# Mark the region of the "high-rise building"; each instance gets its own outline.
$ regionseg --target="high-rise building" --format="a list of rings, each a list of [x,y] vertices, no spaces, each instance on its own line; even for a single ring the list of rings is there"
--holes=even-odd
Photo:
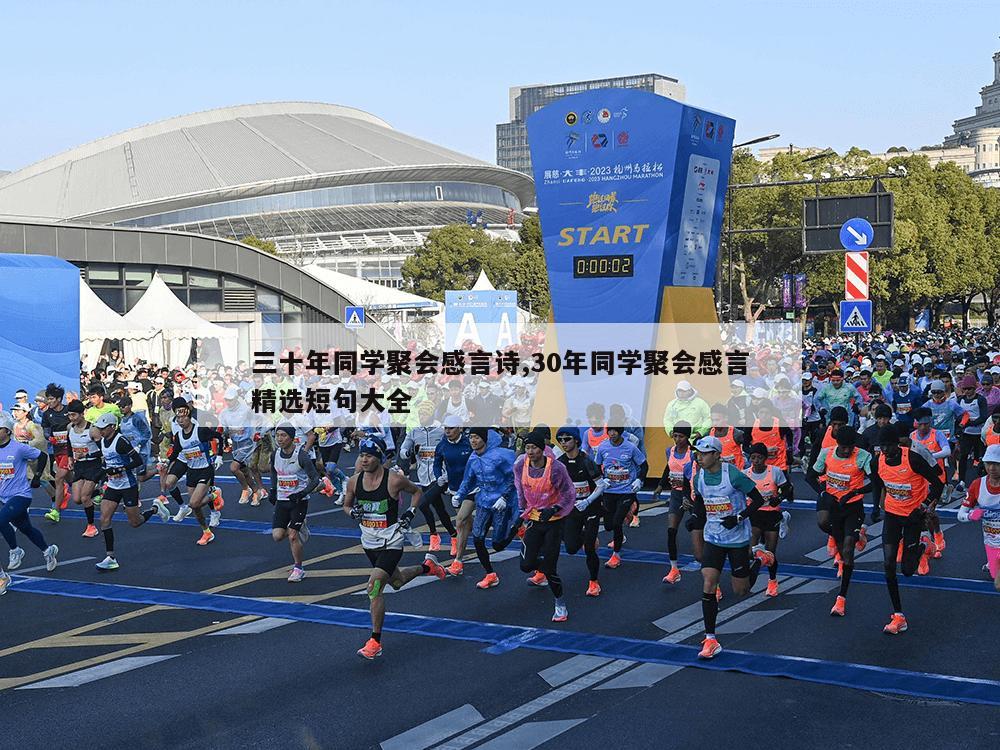
[[[677,79],[653,73],[565,83],[510,87],[509,92],[509,112],[510,122],[496,124],[496,142],[497,164],[502,167],[519,171],[531,176],[531,163],[525,125],[526,118],[539,109],[561,98],[584,91],[607,88],[626,88],[643,90],[679,101],[685,101],[685,87]]]

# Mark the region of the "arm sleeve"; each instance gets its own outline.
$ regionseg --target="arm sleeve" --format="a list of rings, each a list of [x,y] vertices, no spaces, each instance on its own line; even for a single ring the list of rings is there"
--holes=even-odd
[[[567,515],[572,509],[576,499],[576,492],[565,465],[559,461],[555,461],[551,475],[554,489],[556,489],[558,496],[557,504],[559,508],[558,515],[563,516]],[[517,474],[515,471],[515,482],[517,479]]]
[[[144,466],[144,461],[133,446],[126,440],[123,439],[118,442],[116,450],[117,454],[128,457],[128,462],[124,468],[127,469],[135,469]]]
[[[313,460],[312,461],[304,450],[299,450],[299,465],[309,478],[306,488],[300,491],[306,496],[315,490],[318,486],[320,482],[318,471]]]
[[[447,437],[439,442],[435,447],[435,453],[433,463],[433,475],[436,479],[442,477],[443,467],[443,446],[447,439]]]
[[[911,469],[925,478],[929,484],[929,499],[934,500],[939,499],[943,488],[943,484],[939,476],[936,464],[932,467],[922,456],[911,450],[909,453],[909,462]]]

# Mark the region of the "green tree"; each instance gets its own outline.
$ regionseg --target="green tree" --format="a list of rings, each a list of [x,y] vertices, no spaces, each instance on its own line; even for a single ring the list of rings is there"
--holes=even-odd
[[[230,238],[242,243],[248,245],[271,255],[278,256],[277,245],[272,241],[264,240],[252,235],[248,235],[240,238]]]

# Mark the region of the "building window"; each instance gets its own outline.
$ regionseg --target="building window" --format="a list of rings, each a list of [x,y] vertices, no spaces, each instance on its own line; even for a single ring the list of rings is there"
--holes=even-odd
[[[439,185],[435,185],[435,194],[436,200],[440,201],[444,201],[443,188]]]

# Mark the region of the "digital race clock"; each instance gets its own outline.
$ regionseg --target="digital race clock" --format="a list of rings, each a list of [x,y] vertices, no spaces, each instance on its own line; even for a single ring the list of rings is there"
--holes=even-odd
[[[609,278],[632,277],[634,273],[634,258],[631,254],[619,255],[574,256],[573,261],[573,278]]]

